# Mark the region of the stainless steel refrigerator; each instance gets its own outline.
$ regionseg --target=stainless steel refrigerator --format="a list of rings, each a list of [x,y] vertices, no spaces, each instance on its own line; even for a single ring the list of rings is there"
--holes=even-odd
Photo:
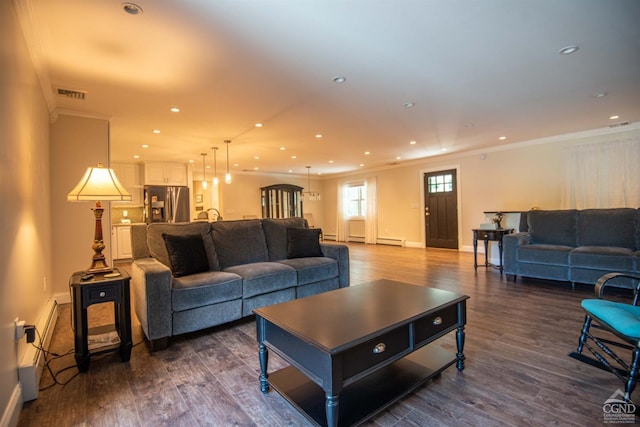
[[[185,186],[144,186],[144,209],[146,223],[159,222],[190,222],[189,192],[189,188]]]

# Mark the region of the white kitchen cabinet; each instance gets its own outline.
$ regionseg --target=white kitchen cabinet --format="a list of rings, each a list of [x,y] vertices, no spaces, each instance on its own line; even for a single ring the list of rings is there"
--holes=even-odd
[[[187,174],[187,168],[185,164],[173,163],[144,163],[144,181],[145,185],[165,185],[186,186],[188,185]]]
[[[114,259],[127,259],[132,258],[131,231],[131,227],[127,225],[121,225],[117,226],[112,226],[112,244],[115,251],[116,252],[112,254]]]
[[[114,204],[126,206],[141,206],[143,203],[143,187],[141,178],[140,167],[138,164],[112,163],[111,166],[120,182],[132,196],[131,202],[113,202]]]

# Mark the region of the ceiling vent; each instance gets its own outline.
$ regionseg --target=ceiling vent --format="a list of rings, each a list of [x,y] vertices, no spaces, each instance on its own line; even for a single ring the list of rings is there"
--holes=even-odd
[[[59,96],[63,96],[68,98],[80,100],[85,100],[85,99],[87,92],[85,91],[80,91],[61,88],[57,88],[57,93]]]
[[[623,121],[625,122],[621,122],[610,124],[609,127],[611,128],[615,128],[623,126],[626,126],[630,124],[628,121]]]

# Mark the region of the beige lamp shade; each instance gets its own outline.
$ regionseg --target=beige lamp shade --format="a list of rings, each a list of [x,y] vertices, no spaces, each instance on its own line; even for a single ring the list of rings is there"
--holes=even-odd
[[[82,178],[68,194],[67,201],[131,201],[132,197],[121,184],[112,169],[106,168],[100,164],[96,167],[89,167]]]

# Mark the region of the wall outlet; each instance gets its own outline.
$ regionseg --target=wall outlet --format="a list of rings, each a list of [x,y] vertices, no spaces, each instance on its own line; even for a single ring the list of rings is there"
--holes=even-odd
[[[19,320],[19,318],[14,319],[15,327],[15,340],[16,342],[23,338],[25,334],[25,323],[27,323],[23,320]]]

